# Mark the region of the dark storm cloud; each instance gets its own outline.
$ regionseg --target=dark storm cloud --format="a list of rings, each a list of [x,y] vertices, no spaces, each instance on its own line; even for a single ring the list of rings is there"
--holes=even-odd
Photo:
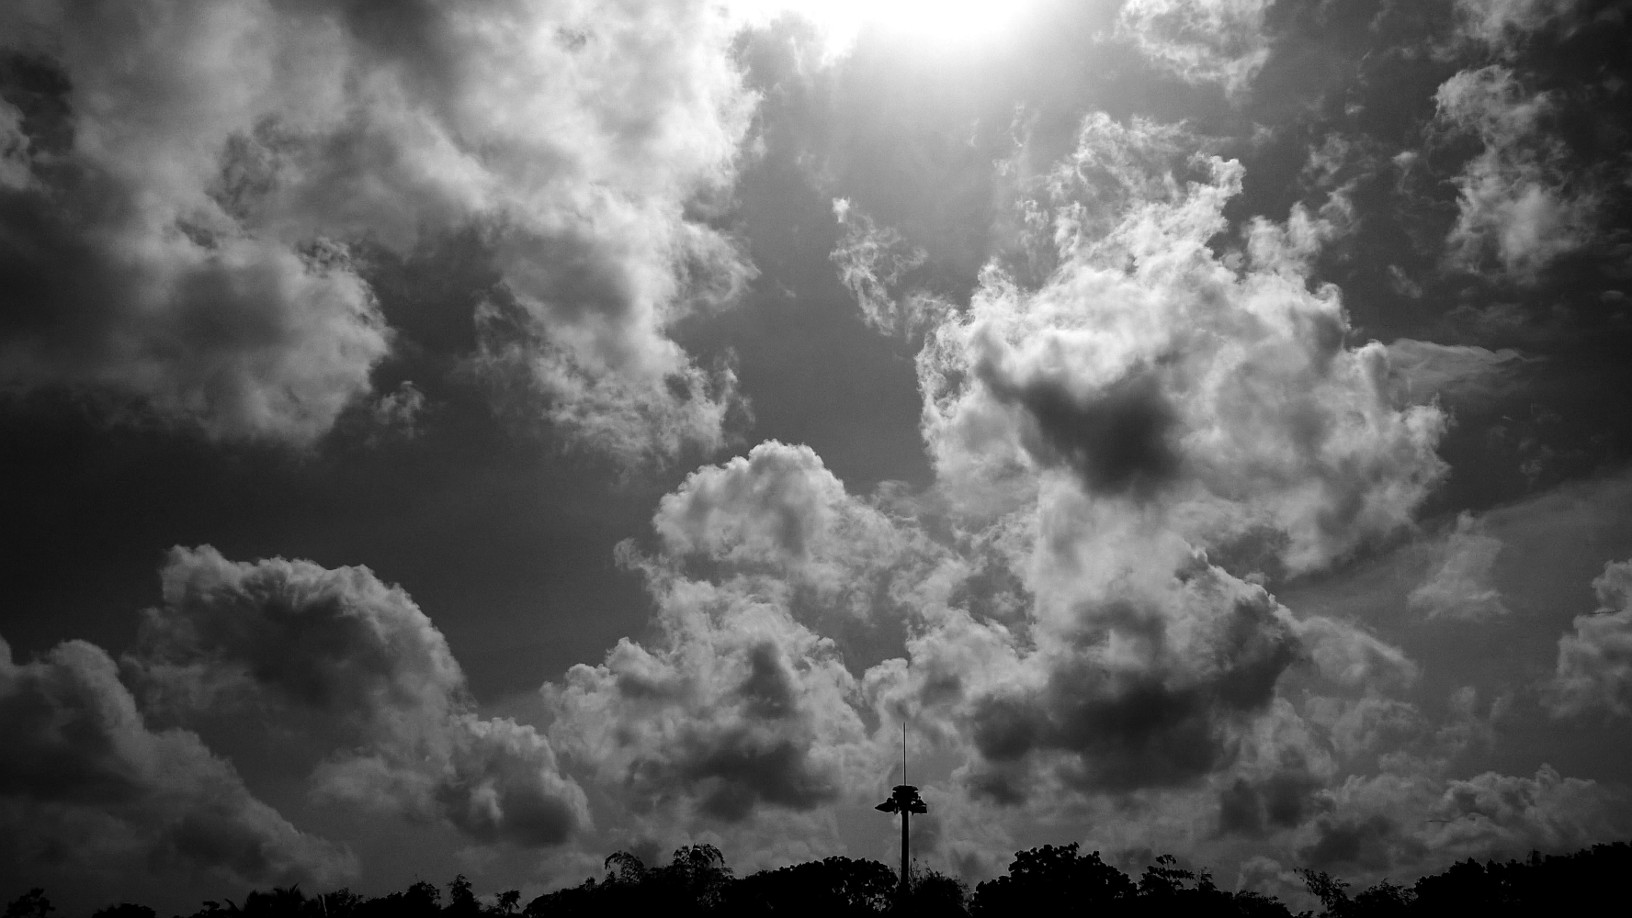
[[[0,148],[4,155],[0,274],[12,300],[0,336],[8,389],[71,386],[131,400],[163,417],[197,423],[213,436],[313,442],[371,391],[371,374],[393,347],[393,337],[355,260],[368,245],[405,255],[421,241],[479,225],[503,289],[475,307],[476,352],[463,354],[492,379],[496,397],[518,397],[569,437],[630,463],[670,456],[687,444],[718,445],[738,397],[729,367],[701,368],[667,335],[670,325],[699,307],[730,301],[752,273],[734,243],[702,217],[727,190],[752,99],[742,90],[727,47],[736,22],[703,3],[577,10],[507,2],[467,8],[425,3],[272,4],[247,0],[217,5],[21,3],[5,7]]]
[[[325,569],[305,561],[230,562],[208,546],[173,550],[163,574],[164,603],[145,612],[137,648],[126,660],[151,710],[208,731],[211,721],[253,719],[278,745],[312,748],[314,793],[419,818],[443,818],[476,838],[530,845],[560,844],[589,819],[581,790],[558,770],[551,745],[530,726],[476,716],[461,670],[442,635],[401,589],[385,585],[365,568]]]
[[[63,643],[39,660],[17,664],[6,644],[0,640],[0,731],[7,737],[0,754],[0,850],[9,866],[96,884],[123,879],[121,871],[151,868],[170,875],[204,871],[237,883],[334,883],[358,868],[348,851],[296,829],[273,809],[250,794],[231,764],[209,752],[196,734],[181,729],[151,729],[119,677],[115,663],[100,649],[82,642]]]
[[[1256,783],[1240,777],[1218,794],[1218,829],[1220,833],[1259,837],[1276,830],[1296,827],[1304,822],[1315,805],[1314,791],[1324,785],[1319,777],[1295,767],[1271,775]]]
[[[1397,827],[1391,819],[1381,815],[1374,815],[1364,818],[1329,818],[1316,822],[1317,839],[1297,852],[1299,859],[1313,869],[1322,870],[1345,867],[1383,871],[1399,860],[1412,861],[1420,859],[1426,852],[1425,846],[1413,840],[1397,838]],[[1390,850],[1396,844],[1403,845],[1403,850]]]

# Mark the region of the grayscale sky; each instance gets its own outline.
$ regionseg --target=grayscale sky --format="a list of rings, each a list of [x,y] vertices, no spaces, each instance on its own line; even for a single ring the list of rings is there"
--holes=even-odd
[[[832,3],[348,0],[10,0],[0,8],[0,901],[38,885],[72,912],[130,899],[170,913],[273,884],[379,893],[464,872],[484,892],[577,884],[619,848],[662,861],[678,844],[715,843],[738,873],[831,855],[890,859],[893,825],[871,808],[898,782],[901,724],[930,814],[913,822],[921,862],[974,882],[1001,872],[1015,849],[1075,841],[1132,871],[1165,851],[1231,885],[1287,896],[1304,866],[1365,882],[1632,836],[1632,73],[1632,3],[1579,0],[1043,0]]]

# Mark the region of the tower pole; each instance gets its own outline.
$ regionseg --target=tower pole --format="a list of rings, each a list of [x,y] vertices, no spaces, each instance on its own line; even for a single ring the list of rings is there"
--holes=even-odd
[[[900,877],[901,889],[903,896],[909,891],[909,825],[910,813],[908,807],[903,806],[901,810],[902,823],[901,836],[901,866]],[[903,717],[902,730],[902,751],[903,767],[901,783],[905,785],[909,784],[907,774],[907,726],[905,717]]]
[[[899,889],[899,900],[904,903],[910,892],[910,816],[912,812],[927,813],[927,807],[915,787],[907,784],[907,757],[906,724],[903,720],[902,729],[902,784],[895,786],[890,797],[875,807],[879,811],[890,813],[899,813],[901,817],[901,865]]]
[[[910,889],[909,882],[909,850],[908,846],[910,813],[903,807],[901,814],[902,819],[901,836],[901,891],[904,897]]]

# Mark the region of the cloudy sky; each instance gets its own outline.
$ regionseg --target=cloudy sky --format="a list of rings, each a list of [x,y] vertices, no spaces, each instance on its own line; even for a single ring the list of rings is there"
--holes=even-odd
[[[1632,305],[1632,3],[1579,0],[1068,0],[850,3],[21,0],[0,5],[0,394],[0,900],[38,884],[71,910],[132,898],[172,911],[271,884],[381,892],[463,871],[484,891],[578,883],[618,848],[662,861],[677,844],[716,843],[739,873],[832,854],[890,859],[893,824],[871,808],[898,781],[902,722],[930,814],[913,824],[922,861],[974,881],[999,873],[1017,848],[1076,841],[1135,872],[1157,851],[1210,867],[1221,884],[1285,894],[1297,867],[1404,881],[1460,858],[1561,851],[1632,834]]]

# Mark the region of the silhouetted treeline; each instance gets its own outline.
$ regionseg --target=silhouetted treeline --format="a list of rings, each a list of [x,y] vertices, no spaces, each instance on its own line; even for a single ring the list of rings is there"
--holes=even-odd
[[[626,851],[606,858],[604,874],[522,904],[515,889],[481,901],[463,874],[441,887],[422,881],[385,896],[368,898],[343,890],[310,896],[297,886],[250,892],[240,901],[206,902],[188,918],[606,918],[625,914],[675,916],[861,916],[909,914],[931,918],[1076,915],[1117,918],[1178,915],[1235,918],[1294,918],[1284,903],[1265,894],[1220,890],[1207,872],[1183,869],[1173,857],[1164,854],[1135,879],[1074,845],[1039,847],[1017,853],[1004,876],[980,883],[971,891],[960,881],[931,870],[915,869],[909,888],[902,890],[895,871],[877,861],[832,857],[737,878],[713,845],[680,847],[668,865],[650,867]],[[1632,845],[1622,842],[1557,856],[1531,855],[1523,861],[1465,861],[1407,886],[1385,881],[1351,894],[1349,884],[1322,871],[1300,871],[1308,891],[1321,902],[1320,918],[1411,918],[1466,913],[1488,918],[1599,913],[1608,902],[1617,913],[1622,907],[1618,897],[1632,868]],[[33,890],[9,903],[2,918],[60,918],[43,890]],[[90,918],[156,918],[152,909],[124,902],[96,911]]]

